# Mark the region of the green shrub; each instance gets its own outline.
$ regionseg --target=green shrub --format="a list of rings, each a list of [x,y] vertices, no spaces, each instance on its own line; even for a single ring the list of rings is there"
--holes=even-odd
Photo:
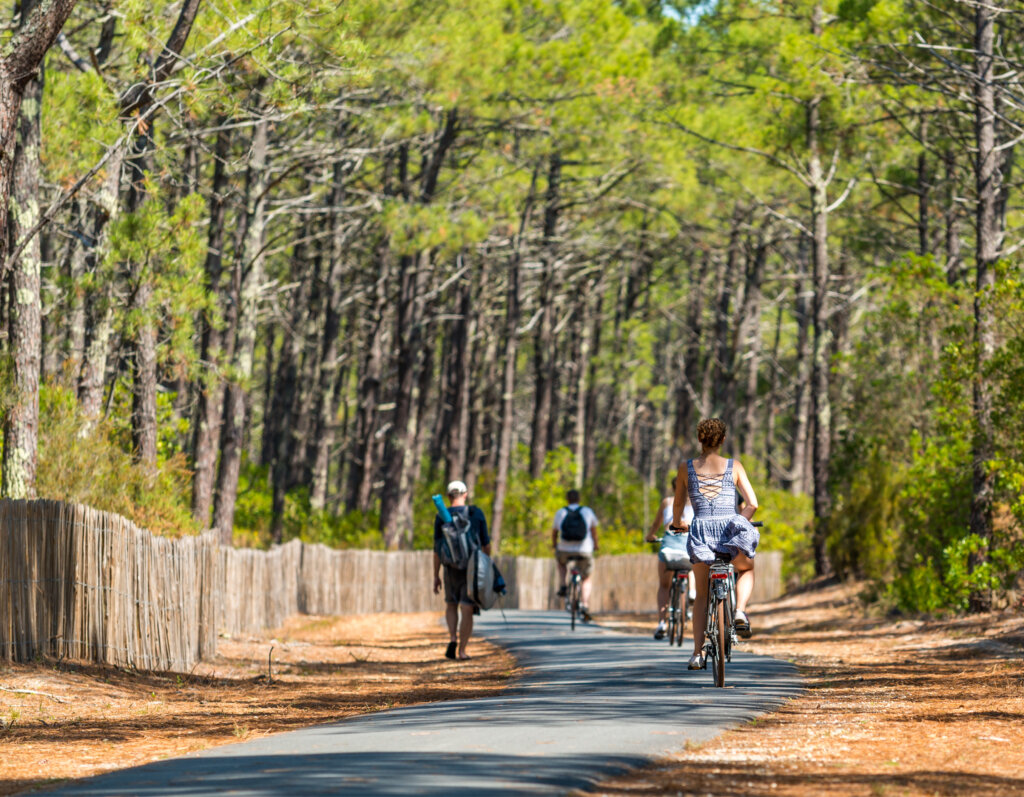
[[[154,470],[135,464],[131,455],[119,443],[119,432],[110,421],[101,421],[90,430],[72,390],[49,383],[40,388],[40,421],[38,451],[37,497],[80,503],[125,516],[141,527],[161,535],[172,536],[199,531],[190,512],[191,474],[181,453],[160,457]]]

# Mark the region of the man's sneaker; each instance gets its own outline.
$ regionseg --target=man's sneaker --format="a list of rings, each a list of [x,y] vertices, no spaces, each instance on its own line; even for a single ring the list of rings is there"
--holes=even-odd
[[[566,585],[562,585],[557,592],[557,596],[563,598],[567,596],[568,592]]]
[[[581,605],[580,609],[582,621],[588,623],[592,621],[592,617],[587,607]]]
[[[660,621],[654,633],[654,639],[659,640],[663,640],[666,635],[666,624],[664,621]]]
[[[690,657],[688,664],[688,670],[699,670],[704,669],[704,659],[703,655],[698,653]]]
[[[736,632],[740,638],[747,639],[751,638],[751,627],[748,619],[745,613],[741,612],[737,612],[734,622],[734,627]]]

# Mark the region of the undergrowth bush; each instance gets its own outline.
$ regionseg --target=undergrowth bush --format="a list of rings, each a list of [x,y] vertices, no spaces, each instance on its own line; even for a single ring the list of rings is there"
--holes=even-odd
[[[119,444],[117,428],[108,421],[100,421],[90,431],[73,391],[49,382],[40,388],[40,418],[36,490],[38,497],[86,504],[94,508],[123,515],[140,527],[165,536],[196,533],[199,529],[192,519],[190,508],[191,476],[183,455],[177,453],[160,457],[155,469],[151,470],[134,462],[132,456]]]

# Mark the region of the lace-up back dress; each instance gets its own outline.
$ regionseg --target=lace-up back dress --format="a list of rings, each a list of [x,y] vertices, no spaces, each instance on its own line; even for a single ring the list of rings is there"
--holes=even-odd
[[[692,460],[687,461],[689,497],[695,514],[691,522],[687,549],[691,562],[712,563],[717,552],[733,555],[740,551],[753,559],[759,540],[759,532],[746,518],[736,512],[736,489],[733,477],[733,459],[728,459],[724,473],[717,476],[701,478],[697,473]]]

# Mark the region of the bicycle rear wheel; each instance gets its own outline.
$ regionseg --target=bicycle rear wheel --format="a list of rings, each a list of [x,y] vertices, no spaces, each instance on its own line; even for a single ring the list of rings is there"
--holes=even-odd
[[[579,582],[574,578],[571,583],[570,602],[571,626],[571,630],[575,630],[577,615],[579,611]]]
[[[671,648],[679,622],[678,606],[679,602],[679,592],[678,585],[674,577],[670,587],[670,592],[668,612],[668,627],[667,631],[668,643]]]
[[[715,633],[716,637],[715,644],[718,650],[718,654],[714,663],[714,679],[716,687],[724,687],[725,675],[725,661],[727,649],[727,641],[730,632],[726,625],[726,611],[724,601],[716,601]]]
[[[728,601],[723,602],[724,606],[725,614],[724,618],[725,622],[725,661],[731,662],[732,647],[734,636],[735,608],[735,604],[731,593]]]

